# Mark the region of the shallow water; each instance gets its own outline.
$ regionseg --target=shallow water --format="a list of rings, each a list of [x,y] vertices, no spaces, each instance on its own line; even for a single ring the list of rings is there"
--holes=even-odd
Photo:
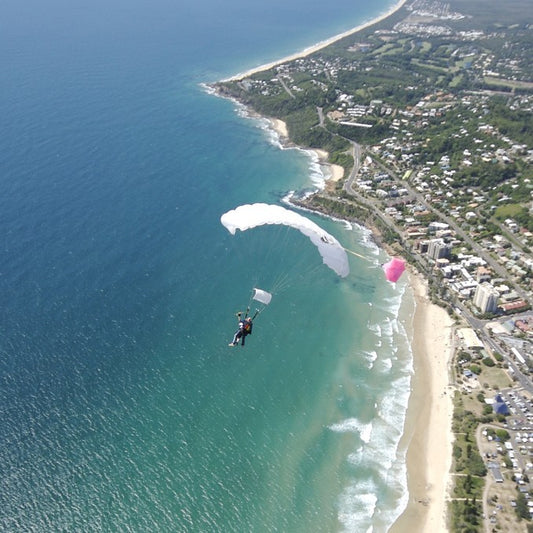
[[[7,531],[92,530],[145,531],[339,531],[383,530],[399,511],[404,497],[404,462],[395,454],[405,410],[411,361],[407,335],[397,314],[406,286],[385,283],[379,264],[384,260],[365,230],[309,215],[346,246],[371,258],[369,262],[350,257],[352,275],[342,281],[326,268],[306,240],[287,231],[281,246],[276,231],[231,237],[219,222],[220,214],[244,202],[279,202],[288,192],[316,185],[322,177],[312,156],[298,150],[282,150],[263,122],[244,118],[232,103],[207,94],[200,85],[307,47],[380,13],[389,4],[338,2],[333,9],[300,3],[275,2],[266,15],[262,6],[232,0],[230,4],[157,2],[66,3],[8,2],[2,22],[0,56],[9,76],[3,77],[0,107],[7,134],[0,139],[1,227],[0,407],[3,422],[0,432],[0,528]],[[235,326],[234,312],[246,306],[253,286],[278,289],[270,306],[261,314],[245,348],[227,348]]]

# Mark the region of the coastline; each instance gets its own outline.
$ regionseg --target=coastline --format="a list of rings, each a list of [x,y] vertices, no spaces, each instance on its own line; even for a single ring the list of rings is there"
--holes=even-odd
[[[412,326],[413,375],[403,434],[400,441],[400,449],[405,452],[408,496],[407,505],[389,529],[389,533],[409,533],[413,531],[424,533],[444,532],[449,530],[447,523],[447,504],[451,481],[453,437],[452,427],[453,409],[453,394],[449,377],[449,369],[453,356],[453,320],[444,309],[431,302],[427,295],[427,282],[421,274],[409,269],[410,283],[416,305]],[[293,59],[306,56],[338,40],[383,20],[402,7],[406,0],[402,0],[385,14],[367,23],[298,54],[257,68],[231,78],[237,80]],[[343,178],[344,169],[328,162],[329,154],[323,150],[315,150],[321,165],[330,168],[332,183]],[[286,124],[280,119],[269,118],[273,129],[278,135],[283,146],[291,145]]]
[[[354,34],[387,18],[403,6],[407,0],[400,0],[388,10],[375,18],[370,20],[344,32],[336,35],[330,38],[315,44],[301,51],[278,60],[273,61],[237,74],[221,81],[238,81],[257,73],[270,69],[283,63],[306,57],[344,38]]]
[[[444,309],[432,303],[427,296],[427,282],[420,274],[409,271],[410,282],[416,303],[413,325],[413,338],[412,343],[414,371],[403,436],[400,442],[400,449],[406,450],[407,481],[409,498],[406,508],[389,529],[390,533],[448,531],[446,519],[447,509],[447,499],[451,478],[453,435],[452,431],[453,397],[449,376],[449,367],[453,354],[453,321]]]
[[[428,296],[428,283],[424,276],[412,268],[408,268],[409,282],[415,302],[415,309],[411,328],[412,334],[411,345],[413,356],[413,374],[411,382],[411,389],[402,436],[400,440],[399,451],[405,454],[407,477],[407,505],[389,529],[389,533],[409,533],[413,531],[424,533],[444,532],[449,531],[447,524],[447,503],[452,480],[451,475],[453,443],[452,421],[453,417],[453,385],[450,378],[450,368],[453,358],[453,320],[445,309],[431,302]],[[392,255],[397,253],[381,242],[375,228],[370,228],[378,245]],[[281,134],[286,125],[276,118],[276,124],[272,121],[273,127],[284,145]],[[321,165],[329,166],[327,151],[313,150],[317,153]]]
[[[453,439],[452,425],[453,409],[453,392],[449,377],[453,351],[453,320],[444,309],[431,302],[427,295],[427,282],[421,274],[409,268],[410,284],[416,304],[412,325],[413,376],[403,432],[398,450],[405,455],[407,478],[407,505],[389,529],[390,533],[447,531],[447,504],[451,481],[451,474]],[[246,71],[221,81],[238,81],[286,62],[305,57],[337,41],[384,20],[402,7],[408,0],[400,0],[385,13],[352,29],[321,42],[300,52]],[[329,155],[326,151],[314,149],[322,166],[330,169],[332,183],[344,177],[344,168],[328,162]],[[282,120],[270,117],[262,117],[267,119],[278,136],[282,146],[287,147],[293,146],[289,137],[287,126]],[[378,246],[386,248],[375,233],[375,228],[370,228],[375,235]]]

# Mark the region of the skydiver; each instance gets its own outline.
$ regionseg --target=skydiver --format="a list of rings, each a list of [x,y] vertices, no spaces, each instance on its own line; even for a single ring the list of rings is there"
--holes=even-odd
[[[239,321],[238,324],[238,328],[235,333],[232,342],[229,343],[229,346],[234,346],[238,344],[239,340],[241,340],[241,345],[244,346],[245,344],[245,337],[252,334],[253,322],[251,317],[246,317],[242,320],[242,312],[238,312],[236,315]]]

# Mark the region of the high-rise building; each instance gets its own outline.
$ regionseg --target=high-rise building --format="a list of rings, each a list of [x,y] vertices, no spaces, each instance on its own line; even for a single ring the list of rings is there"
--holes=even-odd
[[[429,258],[430,257],[435,260],[435,261],[439,259],[448,257],[451,249],[451,246],[445,243],[443,239],[434,239],[429,242],[427,254],[428,253]]]
[[[474,295],[473,302],[475,306],[479,308],[482,313],[491,313],[496,311],[498,302],[499,294],[497,290],[488,282],[484,282],[479,284]]]

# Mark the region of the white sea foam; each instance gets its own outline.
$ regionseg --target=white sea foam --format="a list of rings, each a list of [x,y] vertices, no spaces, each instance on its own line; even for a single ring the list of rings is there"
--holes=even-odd
[[[373,324],[368,324],[368,329],[373,332],[379,337],[381,337],[382,333],[382,331],[380,325],[377,323],[371,323]]]
[[[329,428],[341,432],[358,431],[362,442],[360,446],[348,455],[347,462],[358,470],[353,482],[346,486],[339,497],[338,519],[346,532],[372,531],[379,525],[385,524],[389,526],[404,508],[407,501],[405,455],[397,449],[402,435],[408,392],[409,375],[398,378],[392,384],[393,394],[388,394],[379,400],[378,415],[371,423],[363,423],[353,417]],[[385,530],[379,526],[378,531]]]
[[[371,351],[363,351],[362,353],[366,360],[369,370],[373,367],[374,363],[378,357],[377,351],[373,350]],[[378,340],[377,347],[379,347],[379,342]]]
[[[363,449],[361,446],[359,449],[349,454],[347,458],[348,463],[352,464],[353,465],[359,465],[363,456]]]
[[[372,425],[371,437],[360,449],[353,452],[347,458],[348,463],[365,472],[370,476],[370,480],[361,482],[361,479],[355,478],[352,484],[345,488],[339,498],[339,520],[342,524],[345,531],[363,531],[373,530],[373,525],[384,522],[389,526],[405,507],[407,495],[406,486],[406,471],[404,454],[397,449],[402,432],[404,419],[401,408],[399,416],[390,416],[389,407],[382,405],[379,416]]]
[[[410,375],[405,375],[393,381],[392,385],[397,394],[389,394],[383,397],[378,408],[379,421],[381,420],[385,426],[389,426],[393,433],[401,433],[403,428],[403,424],[405,417],[405,410],[410,392]]]
[[[260,128],[266,133],[268,141],[277,148],[281,150],[296,150],[305,154],[309,160],[309,175],[311,182],[316,191],[324,189],[326,181],[331,178],[331,173],[329,165],[322,165],[318,154],[315,150],[306,149],[293,145],[288,145],[282,141],[281,137],[277,130],[274,128],[271,120],[266,118],[251,114],[249,110],[241,104],[236,103],[239,116],[246,118],[254,119]]]
[[[272,128],[270,123],[265,120],[261,121],[262,128],[266,133],[268,141],[273,145],[278,148],[282,150],[286,148],[282,143],[280,137],[279,133]]]
[[[392,359],[390,358],[387,358],[380,360],[380,369],[383,371],[390,371],[392,367]]]
[[[373,428],[372,424],[366,424],[361,428],[360,433],[360,437],[363,442],[368,443],[370,440]]]
[[[354,229],[353,228],[352,223],[348,221],[343,221],[345,229],[350,230]]]
[[[401,513],[407,504],[408,499],[405,450],[399,448],[405,421],[412,371],[412,359],[408,336],[402,323],[398,318],[405,288],[398,285],[390,286],[378,286],[372,313],[368,320],[366,343],[356,354],[359,359],[364,358],[372,363],[365,378],[358,385],[367,402],[376,401],[375,417],[364,425],[371,426],[371,430],[360,443],[356,443],[346,458],[347,468],[353,469],[353,478],[339,496],[338,518],[344,531],[356,532],[365,531],[386,531]],[[361,422],[355,422],[353,416],[351,424],[361,433]]]
[[[325,182],[330,176],[329,171],[326,170],[324,166],[320,164],[320,161],[318,155],[315,151],[311,150],[306,150],[300,149],[307,155],[310,161],[309,166],[310,174],[310,178],[312,183],[317,189],[322,190],[325,186]]]
[[[342,422],[330,425],[329,428],[331,430],[338,433],[358,433],[360,438],[364,443],[368,443],[370,439],[372,431],[372,423],[364,423],[360,421],[356,418],[350,418],[342,421]]]
[[[370,252],[372,255],[377,257],[380,253],[380,249],[376,243],[374,239],[372,231],[369,229],[356,223],[352,223],[352,230],[357,230],[358,234],[358,245],[362,246],[365,250],[365,254],[369,255]]]
[[[389,337],[392,335],[393,331],[392,321],[389,317],[385,317],[385,319],[382,324],[382,330],[383,336]]]
[[[340,497],[338,518],[343,527],[343,531],[352,532],[356,531],[360,532],[364,531],[369,532],[373,531],[371,520],[376,508],[377,499],[377,488],[371,480],[365,480],[365,481],[346,487]]]

